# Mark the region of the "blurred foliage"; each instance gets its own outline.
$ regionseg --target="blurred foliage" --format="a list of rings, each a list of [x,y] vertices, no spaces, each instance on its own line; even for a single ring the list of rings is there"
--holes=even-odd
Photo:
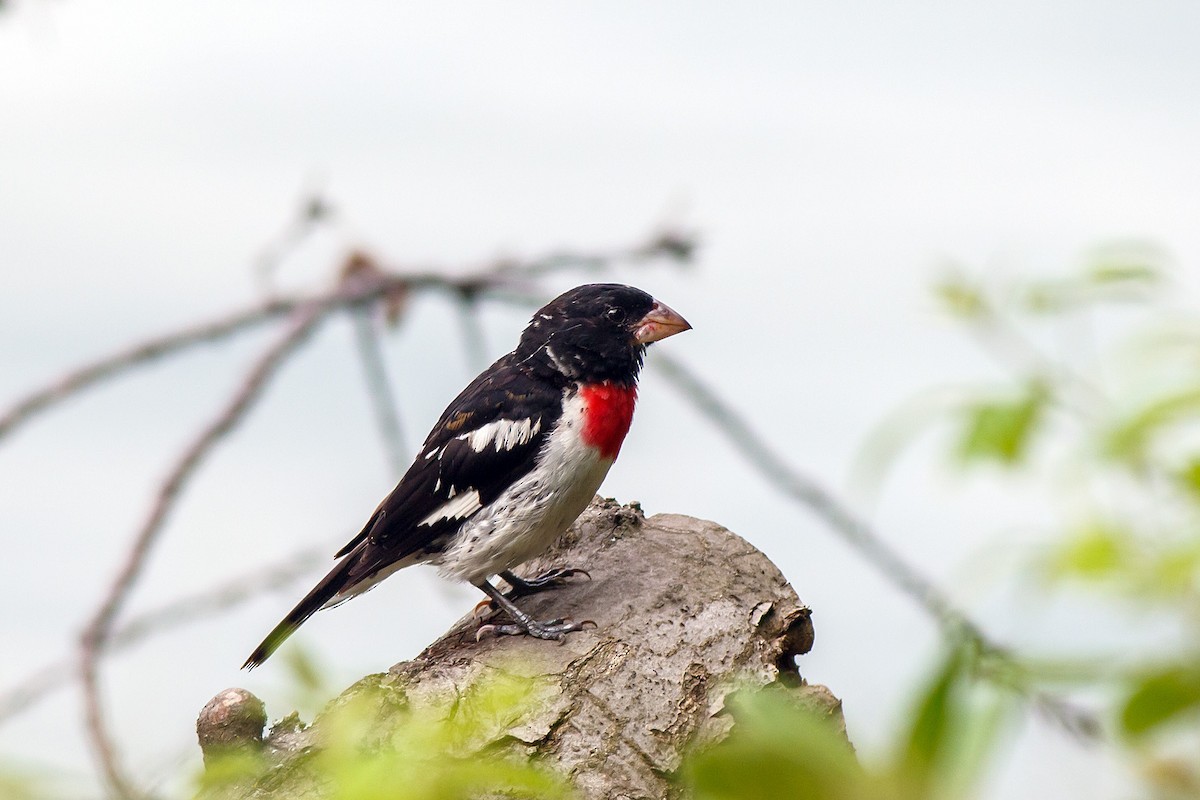
[[[1043,413],[1047,395],[1040,382],[1033,382],[1019,390],[1015,396],[1005,399],[982,399],[966,407],[958,450],[960,456],[964,461],[979,460],[992,460],[1010,464],[1022,460]]]
[[[1146,670],[1132,676],[1132,689],[1121,711],[1121,725],[1126,734],[1132,737],[1140,737],[1184,714],[1193,713],[1200,709],[1200,653],[1194,653],[1190,659],[1155,669]]]
[[[934,287],[939,304],[1003,369],[1003,379],[922,394],[884,425],[875,441],[873,469],[882,470],[922,432],[937,424],[945,428],[947,464],[967,474],[1003,472],[1054,488],[1042,545],[1034,557],[1046,589],[1095,592],[1096,631],[1107,630],[1115,613],[1167,632],[1153,648],[1082,654],[1078,645],[1034,658],[990,650],[968,631],[952,642],[912,700],[911,711],[883,754],[859,758],[832,720],[801,704],[784,687],[739,691],[726,704],[736,723],[727,739],[689,754],[674,777],[684,795],[701,800],[800,798],[848,800],[915,800],[974,797],[1023,716],[1037,709],[1072,728],[1073,706],[1049,691],[1078,690],[1101,710],[1111,744],[1123,755],[1148,798],[1200,797],[1200,497],[1200,322],[1192,310],[1176,307],[1166,257],[1152,246],[1124,243],[1097,249],[1073,272],[1045,280],[1000,280],[953,271]],[[309,761],[341,800],[383,798],[464,798],[496,793],[512,797],[565,798],[573,796],[568,784],[543,767],[480,746],[536,702],[537,689],[510,677],[475,686],[450,706],[401,704],[404,721],[383,743],[370,743],[382,699],[369,695],[327,714],[330,741]],[[300,697],[310,700],[326,691],[319,667],[301,653],[291,666]],[[233,759],[205,779],[220,782],[262,768],[255,760]]]
[[[498,735],[533,712],[542,702],[538,683],[512,674],[497,672],[453,695],[427,698],[410,698],[399,688],[378,683],[360,685],[351,698],[326,710],[320,718],[320,746],[286,768],[301,773],[293,776],[274,770],[263,773],[264,764],[255,752],[229,753],[210,763],[199,783],[204,796],[221,797],[221,789],[269,781],[275,791],[292,779],[321,785],[331,800],[465,800],[491,796],[566,799],[575,796],[566,781],[531,759],[514,757],[493,746]]]
[[[905,728],[897,732],[895,752],[875,762],[862,765],[842,733],[831,720],[798,703],[784,686],[741,692],[728,701],[736,722],[729,737],[715,746],[693,754],[682,766],[679,779],[687,794],[699,800],[775,800],[779,798],[804,798],[808,800],[931,800],[966,796],[977,784],[984,770],[1000,749],[1008,724],[1019,709],[1019,695],[980,679],[980,657],[970,640],[950,646],[945,657],[917,698]]]
[[[32,800],[46,797],[45,789],[34,779],[20,774],[15,772],[0,772],[0,796],[12,800]]]
[[[683,796],[703,800],[776,800],[787,797],[820,800],[927,800],[962,797],[976,787],[1022,705],[1021,695],[982,678],[988,663],[969,638],[950,646],[917,696],[903,729],[897,732],[894,751],[869,764],[860,763],[837,717],[806,703],[786,685],[741,690],[726,698],[726,709],[735,721],[730,735],[715,745],[699,747],[687,756],[673,778]],[[246,796],[261,788],[275,793],[319,784],[332,800],[452,800],[491,797],[568,800],[577,796],[566,780],[534,760],[513,756],[503,745],[511,728],[537,712],[547,687],[520,675],[521,669],[491,674],[454,695],[416,698],[383,683],[361,685],[349,701],[339,701],[320,717],[320,746],[280,768],[269,769],[258,753],[232,752],[210,763],[199,784],[204,797]]]
[[[1091,734],[1093,716],[1051,691],[1077,691],[1099,710],[1111,744],[1130,766],[1148,798],[1200,797],[1200,534],[1200,322],[1193,311],[1176,306],[1168,261],[1159,250],[1136,242],[1099,248],[1067,275],[1035,280],[1004,280],[954,271],[934,287],[939,304],[1002,368],[1002,379],[922,395],[883,426],[871,452],[880,471],[930,425],[947,429],[946,463],[967,474],[998,470],[1053,489],[1035,567],[1048,591],[1077,590],[1095,594],[1095,631],[1109,631],[1114,614],[1142,621],[1155,646],[1108,652],[1114,637],[1100,637],[1100,653],[1081,654],[1078,642],[1036,658],[998,651],[964,629],[914,696],[911,712],[884,755],[860,759],[830,720],[797,703],[784,687],[735,693],[727,704],[736,724],[725,741],[690,753],[675,777],[684,795],[703,800],[798,798],[850,800],[910,800],[973,797],[1024,715],[1036,710],[1083,734]],[[341,732],[310,763],[336,788],[335,798],[464,798],[491,792],[520,797],[571,797],[570,787],[537,764],[473,748],[521,714],[536,692],[518,682],[499,682],[476,688],[448,709],[405,706],[406,721],[383,747],[362,748],[377,699],[333,711],[330,728]],[[293,666],[297,685],[320,691],[319,671],[303,659]]]
[[[934,288],[937,302],[1001,367],[1007,378],[936,394],[927,393],[886,422],[865,452],[891,463],[920,433],[940,424],[948,433],[950,464],[970,474],[986,463],[1052,491],[1044,515],[1042,545],[1033,559],[1048,591],[1094,594],[1093,632],[1111,634],[1113,618],[1135,620],[1135,646],[1112,651],[1113,636],[1097,635],[1102,652],[1085,660],[1068,648],[1034,665],[1015,662],[1004,679],[1036,694],[1046,685],[1078,689],[1099,702],[1118,746],[1149,797],[1200,797],[1200,319],[1171,281],[1172,265],[1161,250],[1136,241],[1098,248],[1067,275],[1026,281],[950,270]]]
[[[4,800],[55,800],[79,797],[80,793],[77,786],[73,788],[68,786],[70,782],[66,776],[52,774],[44,770],[33,770],[2,761],[0,761],[0,797]]]
[[[303,638],[279,655],[286,673],[285,674],[288,690],[285,700],[288,707],[297,711],[301,717],[314,717],[326,703],[329,697],[336,695],[336,689],[329,677],[329,671],[321,661],[318,654],[305,645]]]
[[[1078,641],[1037,658],[981,649],[981,640],[968,634],[946,643],[943,656],[913,696],[910,712],[883,755],[859,758],[832,720],[801,704],[784,687],[738,691],[726,703],[735,723],[727,739],[688,754],[675,777],[683,794],[700,800],[803,798],[839,800],[937,800],[975,796],[1023,716],[1037,709],[1069,724],[1071,707],[1049,695],[1050,690],[1077,691],[1101,711],[1110,744],[1126,760],[1144,798],[1200,797],[1200,318],[1173,293],[1169,262],[1158,249],[1134,242],[1099,248],[1068,274],[1047,279],[1004,280],[951,271],[934,288],[941,307],[1003,368],[1004,378],[922,395],[883,425],[870,452],[875,470],[883,469],[921,432],[941,424],[947,462],[955,470],[994,477],[997,470],[1053,489],[1034,566],[1048,592],[1081,591],[1095,598],[1093,631],[1111,632],[1114,618],[1134,621],[1136,645],[1109,652],[1113,636],[1101,637],[1101,651],[1084,653]],[[572,798],[572,787],[549,768],[500,746],[506,731],[538,706],[546,687],[515,677],[519,672],[494,674],[451,698],[414,700],[395,687],[373,686],[322,714],[322,742],[298,766],[320,780],[334,800],[425,800],[485,797]],[[200,787],[210,792],[266,779],[259,755],[235,752],[209,766]],[[296,647],[289,662],[296,704],[312,708],[331,693],[319,663]],[[35,780],[0,777],[0,798],[46,797]]]

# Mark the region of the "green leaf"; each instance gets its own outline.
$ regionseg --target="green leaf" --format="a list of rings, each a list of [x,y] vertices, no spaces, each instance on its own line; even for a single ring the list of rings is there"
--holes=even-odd
[[[738,692],[726,702],[732,710],[735,723],[730,735],[717,745],[690,755],[681,767],[680,777],[689,797],[699,800],[777,800],[781,798],[805,798],[809,800],[855,800],[874,796],[846,740],[826,719],[809,709],[801,707],[785,688]]]
[[[1143,459],[1153,437],[1165,428],[1200,412],[1200,388],[1191,388],[1164,397],[1152,403],[1113,428],[1106,438],[1106,449],[1109,454],[1118,458],[1136,461]]]
[[[1183,488],[1196,499],[1200,499],[1200,457],[1193,457],[1177,474],[1178,479]]]
[[[1091,281],[1098,284],[1129,283],[1140,283],[1149,284],[1156,283],[1160,278],[1159,273],[1153,268],[1147,265],[1137,264],[1131,264],[1109,263],[1096,265],[1090,271],[1088,276]]]
[[[999,737],[1017,717],[1020,693],[1012,689],[1013,675],[996,676],[996,668],[1012,664],[979,651],[977,642],[968,638],[953,644],[917,702],[895,772],[898,779],[911,790],[911,796],[923,798],[972,796],[971,788],[979,779],[988,763],[996,754]]]
[[[263,771],[265,764],[260,755],[247,747],[228,751],[212,757],[207,756],[204,769],[198,781],[201,792],[217,792],[225,787],[234,787],[249,782]]]
[[[1097,288],[1122,290],[1150,288],[1162,282],[1164,268],[1168,262],[1168,256],[1161,248],[1144,241],[1111,242],[1093,251],[1084,272],[1084,279]]]
[[[1111,244],[1100,249],[1093,253],[1090,264],[1085,271],[1085,278],[1093,284],[1101,286],[1108,286],[1116,284],[1149,286],[1160,283],[1163,277],[1162,271],[1167,258],[1162,250],[1146,243],[1127,242]]]
[[[316,776],[330,800],[471,800],[482,797],[512,797],[527,800],[564,800],[575,796],[566,780],[505,744],[510,738],[508,727],[545,708],[544,686],[550,682],[520,677],[521,665],[514,662],[511,672],[499,669],[458,690],[410,696],[403,683],[375,675],[360,682],[351,694],[332,705],[314,722],[322,745],[309,752],[303,769]],[[260,780],[278,780],[267,774]]]
[[[1096,521],[1090,523],[1068,537],[1053,558],[1052,563],[1057,573],[1094,579],[1112,575],[1129,562],[1129,534],[1124,530],[1106,522]]]
[[[1016,464],[1023,458],[1043,412],[1047,399],[1045,390],[1038,384],[1032,384],[1022,397],[1009,401],[984,402],[967,407],[964,428],[958,444],[958,455],[965,461],[990,460],[1009,465]]]
[[[1184,663],[1173,665],[1142,674],[1123,704],[1120,721],[1123,732],[1134,738],[1143,736],[1189,712],[1200,711],[1200,658]]]
[[[1150,571],[1154,592],[1161,597],[1170,597],[1190,594],[1194,589],[1200,569],[1200,542],[1189,540],[1166,547],[1156,553],[1150,565]]]
[[[325,675],[312,652],[299,644],[288,649],[283,657],[289,676],[302,691],[313,693],[327,693]]]
[[[1029,311],[1040,314],[1049,314],[1061,311],[1076,303],[1078,292],[1074,286],[1059,280],[1050,281],[1034,282],[1025,287],[1020,299]]]
[[[949,275],[934,285],[934,294],[945,310],[954,316],[965,319],[976,319],[988,313],[988,302],[978,287],[969,283],[966,277],[961,275]]]
[[[1017,678],[1028,683],[1036,682],[1040,687],[1048,689],[1057,686],[1078,686],[1101,681],[1111,674],[1113,667],[1112,655],[1106,651],[1101,650],[1097,652],[1073,652],[1069,655],[1047,656],[1023,655],[1020,661]]]
[[[951,650],[919,700],[912,724],[906,737],[903,758],[904,770],[918,787],[931,788],[940,764],[944,761],[948,746],[952,745],[963,722],[958,694],[961,690],[960,683],[967,665],[967,652],[965,646],[959,645]]]

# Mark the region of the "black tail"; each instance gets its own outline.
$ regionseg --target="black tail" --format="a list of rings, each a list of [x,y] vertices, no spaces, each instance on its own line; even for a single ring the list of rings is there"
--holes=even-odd
[[[243,669],[252,669],[260,665],[311,616],[352,583],[351,572],[359,559],[353,554],[345,558],[326,575],[287,615],[267,636],[258,646],[242,666]]]

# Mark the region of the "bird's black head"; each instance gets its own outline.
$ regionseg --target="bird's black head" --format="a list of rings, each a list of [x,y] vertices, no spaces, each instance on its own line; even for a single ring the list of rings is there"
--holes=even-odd
[[[516,353],[519,358],[538,358],[570,380],[587,382],[610,381],[627,384],[636,381],[646,346],[650,343],[690,328],[689,324],[679,315],[641,290],[621,284],[589,284],[567,291],[537,311],[524,331]]]

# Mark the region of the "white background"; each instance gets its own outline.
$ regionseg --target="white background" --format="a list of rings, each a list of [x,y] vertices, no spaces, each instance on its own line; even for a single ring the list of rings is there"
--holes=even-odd
[[[600,3],[192,2],[25,0],[0,15],[0,405],[80,362],[141,338],[257,299],[252,260],[289,219],[305,186],[320,185],[342,211],[348,227],[319,238],[281,272],[285,286],[325,286],[341,246],[362,243],[393,263],[466,269],[497,256],[633,242],[665,218],[699,229],[704,242],[697,270],[621,273],[685,314],[696,330],[659,346],[701,371],[798,465],[840,492],[864,437],[889,410],[930,384],[1002,375],[937,313],[926,290],[947,259],[994,273],[1069,269],[1088,246],[1129,235],[1161,242],[1185,265],[1200,263],[1200,12],[1193,3]],[[162,473],[269,338],[264,332],[132,376],[52,412],[0,444],[0,686],[66,653],[118,564]],[[135,612],[318,543],[337,550],[391,486],[346,323],[334,323],[284,372],[241,432],[221,446],[176,512],[128,611]],[[869,758],[905,715],[907,691],[936,653],[931,622],[811,518],[765,488],[656,374],[651,352],[634,429],[604,493],[722,522],[768,552],[815,611],[816,647],[800,668],[843,698],[852,739]],[[1083,631],[1012,596],[1010,572],[1034,544],[1036,489],[1013,503],[1002,480],[947,480],[930,446],[902,460],[873,515],[885,535],[1004,639],[1040,652]],[[141,780],[160,784],[199,761],[190,730],[199,707],[222,687],[241,684],[263,697],[273,718],[291,710],[280,665],[239,674],[243,657],[306,587],[300,586],[110,660],[104,674],[125,752]],[[475,602],[475,593],[412,569],[351,604],[314,618],[297,637],[330,669],[335,688],[412,655]],[[470,375],[452,306],[434,297],[417,302],[387,351],[412,446]],[[1035,721],[1019,731],[1014,752],[989,778],[988,797],[1118,797],[1120,767]],[[0,754],[11,762],[69,769],[88,782],[76,694],[68,691],[0,729]],[[509,350],[525,320],[499,308],[486,315],[491,356]]]

